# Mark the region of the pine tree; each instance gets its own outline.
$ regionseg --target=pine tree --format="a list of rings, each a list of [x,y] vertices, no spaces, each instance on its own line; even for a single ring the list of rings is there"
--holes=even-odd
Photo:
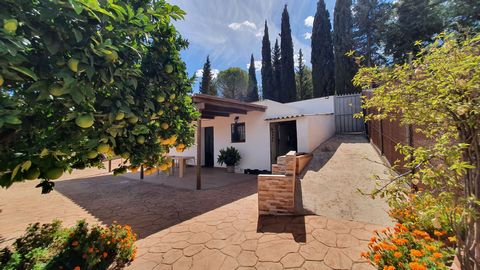
[[[262,66],[261,70],[262,82],[262,86],[263,98],[272,100],[274,99],[273,94],[273,78],[272,57],[271,46],[269,38],[268,28],[267,21],[265,21],[264,35],[262,42]]]
[[[291,31],[288,12],[286,4],[282,13],[281,26],[281,90],[280,101],[284,103],[289,102],[295,101],[296,97],[295,72],[294,68],[293,51],[293,43],[291,35]]]
[[[332,42],[330,16],[328,11],[326,8],[324,0],[319,0],[317,4],[317,10],[314,19],[311,41],[312,52],[311,57],[313,89],[313,97],[319,97],[328,96],[334,94],[335,90],[335,63],[333,51],[333,46]]]
[[[355,31],[354,30],[355,51],[363,57],[364,66],[372,67],[371,66],[384,64],[386,61],[385,57],[381,54],[380,50],[382,47],[382,40],[385,35],[386,27],[386,23],[390,15],[392,4],[383,0],[357,0],[353,8],[354,12],[353,22]]]
[[[278,43],[278,39],[276,39],[272,56],[273,79],[273,83],[272,100],[280,102],[281,84],[281,53],[280,48]]]
[[[244,101],[247,95],[247,90],[249,77],[247,72],[240,68],[236,67],[232,67],[219,72],[216,82],[219,92],[222,97]]]
[[[398,1],[394,4],[396,19],[389,25],[386,35],[385,53],[393,56],[395,62],[403,62],[407,60],[410,53],[416,54],[419,50],[419,46],[415,45],[415,41],[431,41],[434,34],[441,32],[444,28],[442,19],[437,9],[437,6],[432,4],[430,0],[401,0],[403,1]]]
[[[298,100],[303,100],[312,98],[312,88],[311,73],[307,68],[305,65],[304,60],[303,53],[301,49],[299,50],[298,59],[298,68],[296,74],[297,101]]]
[[[247,89],[247,93],[245,101],[250,102],[257,101],[259,100],[258,89],[258,85],[256,77],[256,71],[254,58],[252,53],[248,73],[249,76]]]
[[[357,68],[353,58],[346,55],[346,54],[354,49],[353,35],[352,32],[353,25],[351,8],[352,4],[352,0],[337,0],[335,5],[334,14],[334,29],[333,36],[335,63],[335,90],[336,94],[344,94],[357,92],[357,90],[353,85],[352,80],[356,72]]]
[[[217,92],[212,80],[213,80],[212,76],[210,60],[208,55],[207,58],[203,68],[203,72],[202,79],[200,85],[200,93],[205,94],[216,96]]]

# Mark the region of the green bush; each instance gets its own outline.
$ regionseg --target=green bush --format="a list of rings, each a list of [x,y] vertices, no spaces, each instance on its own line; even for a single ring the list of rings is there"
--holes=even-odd
[[[25,234],[14,242],[13,246],[13,250],[6,248],[0,252],[0,269],[10,270],[27,269],[106,269],[112,266],[119,268],[123,267],[134,259],[136,254],[136,248],[134,244],[136,236],[128,225],[124,226],[113,224],[109,227],[95,226],[89,228],[87,223],[83,220],[78,222],[76,226],[69,228],[62,227],[60,221],[55,221],[49,224],[42,224],[36,223],[28,227]]]
[[[220,165],[226,164],[228,166],[234,166],[238,164],[240,162],[241,158],[239,151],[236,148],[232,147],[228,147],[225,149],[221,149],[217,161]]]

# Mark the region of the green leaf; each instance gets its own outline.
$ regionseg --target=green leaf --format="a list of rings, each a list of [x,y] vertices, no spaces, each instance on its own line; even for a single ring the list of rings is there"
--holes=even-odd
[[[16,166],[12,172],[11,176],[11,180],[13,180],[17,174],[19,170],[20,169],[22,164],[20,164],[16,165]]]
[[[78,42],[82,41],[83,37],[81,33],[81,32],[76,29],[73,29],[73,31],[76,41]]]
[[[40,158],[42,158],[48,155],[49,153],[48,149],[44,148],[41,152],[40,154]]]
[[[11,66],[9,68],[19,72],[30,77],[31,78],[36,81],[38,80],[38,78],[35,73],[31,70],[27,68],[23,67],[19,67]]]
[[[30,161],[26,161],[21,165],[22,171],[26,171],[29,170],[32,164],[32,162]]]
[[[79,1],[76,0],[69,0],[69,2],[72,6],[76,14],[79,15],[82,13],[83,9],[83,5],[77,2]]]
[[[22,124],[22,122],[17,116],[11,115],[5,115],[7,116],[3,117],[3,121],[8,124],[14,125],[18,125]]]

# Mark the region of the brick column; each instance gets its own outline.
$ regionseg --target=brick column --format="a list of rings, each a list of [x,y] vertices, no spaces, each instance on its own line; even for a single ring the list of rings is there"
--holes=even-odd
[[[270,175],[258,175],[258,198],[259,214],[284,215],[294,214],[295,206],[294,200],[295,194],[296,164],[296,156],[295,151],[291,151],[286,155],[277,158],[277,164],[271,167],[274,174]]]

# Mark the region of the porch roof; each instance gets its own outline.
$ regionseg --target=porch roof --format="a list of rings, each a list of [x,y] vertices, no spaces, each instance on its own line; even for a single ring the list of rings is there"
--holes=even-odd
[[[232,99],[220,97],[213,96],[204,94],[194,94],[192,97],[193,102],[197,105],[197,107],[201,113],[201,118],[206,119],[213,119],[217,116],[227,117],[231,114],[246,114],[250,111],[258,111],[263,112],[268,108],[262,105],[244,102]]]

